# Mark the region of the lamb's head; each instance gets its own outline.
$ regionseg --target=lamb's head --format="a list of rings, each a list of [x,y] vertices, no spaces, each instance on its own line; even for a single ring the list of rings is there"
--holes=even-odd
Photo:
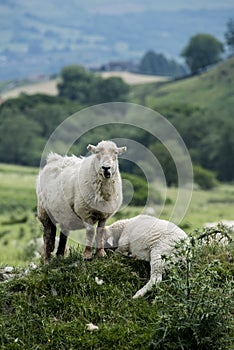
[[[111,179],[118,169],[118,155],[122,154],[126,151],[126,147],[117,147],[115,143],[111,141],[100,141],[97,146],[94,146],[90,144],[87,147],[88,150],[95,154],[95,166],[96,172],[106,179]]]

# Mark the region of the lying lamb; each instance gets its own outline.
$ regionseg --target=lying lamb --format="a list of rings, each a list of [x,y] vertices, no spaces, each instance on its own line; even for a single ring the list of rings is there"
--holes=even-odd
[[[162,278],[162,272],[165,267],[165,264],[160,256],[165,255],[172,255],[175,244],[181,240],[187,240],[188,238],[187,234],[176,225],[166,220],[161,220],[151,216],[145,215],[140,215],[132,218],[118,221],[109,226],[106,226],[106,235],[105,239],[106,245],[110,248],[114,248],[118,247],[119,252],[137,259],[149,261],[151,268],[151,276],[149,282],[134,295],[133,298],[137,298],[146,294],[151,289],[154,284],[161,282]]]
[[[37,182],[36,188],[38,200],[38,218],[42,222],[44,229],[44,247],[45,263],[49,260],[55,245],[56,227],[56,223],[60,224],[61,232],[57,255],[64,255],[67,238],[69,231],[86,227],[86,245],[84,253],[84,257],[89,260],[92,256],[92,243],[94,235],[94,224],[98,223],[97,227],[96,242],[96,251],[98,256],[105,256],[104,241],[105,221],[120,208],[122,201],[122,183],[119,171],[118,162],[118,156],[126,151],[126,147],[117,147],[115,143],[111,141],[102,141],[96,146],[88,145],[87,149],[93,153],[91,156],[84,158],[62,156],[52,153],[48,156],[47,163],[40,173]]]

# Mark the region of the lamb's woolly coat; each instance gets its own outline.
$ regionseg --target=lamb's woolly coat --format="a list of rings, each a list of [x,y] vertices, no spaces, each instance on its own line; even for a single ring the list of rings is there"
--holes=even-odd
[[[161,256],[164,255],[172,255],[175,244],[181,240],[187,240],[188,238],[187,234],[176,225],[166,220],[161,220],[151,216],[145,215],[140,215],[130,219],[120,220],[111,225],[106,227],[106,240],[107,244],[114,248],[118,247],[118,251],[126,255],[142,260],[149,261],[151,266],[151,276],[149,282],[134,295],[135,298],[142,296],[151,289],[154,284],[162,281],[162,272],[165,266]]]
[[[105,163],[111,166],[103,170],[102,163],[97,169],[97,154],[84,158],[61,156],[52,152],[48,157],[46,166],[42,169],[39,175],[36,188],[38,199],[38,216],[44,227],[44,242],[45,240],[48,218],[53,222],[53,225],[60,224],[61,230],[67,237],[68,231],[86,227],[88,234],[87,233],[86,247],[92,247],[92,241],[94,232],[92,226],[97,223],[104,227],[106,219],[115,213],[119,208],[122,202],[122,183],[118,167],[118,162],[117,157],[113,154],[121,154],[126,150],[125,147],[119,149],[112,141],[101,141],[100,148],[103,154],[98,158],[104,157]],[[106,178],[101,171],[112,172],[110,178]],[[100,150],[96,146],[88,145],[96,153]],[[95,242],[100,245],[103,252],[102,246],[102,242]],[[90,249],[87,255],[91,256]],[[53,243],[50,250],[53,251]],[[47,236],[51,234],[50,231]]]

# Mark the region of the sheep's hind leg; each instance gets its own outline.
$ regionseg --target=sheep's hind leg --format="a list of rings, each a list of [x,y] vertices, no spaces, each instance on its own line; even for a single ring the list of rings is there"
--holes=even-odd
[[[65,248],[66,248],[66,244],[69,232],[68,231],[64,231],[62,232],[61,230],[60,234],[60,238],[58,248],[56,253],[57,257],[59,255],[64,256]]]
[[[105,257],[106,255],[106,253],[104,249],[104,240],[105,226],[106,220],[103,220],[98,222],[96,237],[96,255],[99,257]]]
[[[83,255],[85,260],[89,260],[92,259],[92,248],[94,233],[94,227],[90,225],[86,226],[86,244],[85,249]]]
[[[43,238],[44,242],[44,262],[47,263],[48,263],[51,257],[51,254],[54,250],[55,245],[56,227],[48,216],[42,220],[42,222],[44,230]]]
[[[139,297],[144,296],[147,292],[151,290],[154,285],[161,282],[162,280],[162,273],[163,265],[161,257],[161,256],[162,255],[157,253],[159,252],[152,250],[150,254],[150,255],[151,274],[149,282],[139,290],[137,291],[133,297],[135,299]]]

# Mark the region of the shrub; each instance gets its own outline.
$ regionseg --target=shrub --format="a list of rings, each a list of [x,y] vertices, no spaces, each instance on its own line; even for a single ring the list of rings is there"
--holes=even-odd
[[[232,276],[234,268],[231,268],[228,272],[225,268],[228,263],[227,252],[225,258],[224,253],[226,248],[213,239],[212,243],[206,244],[208,237],[213,238],[216,232],[216,229],[208,229],[201,235],[199,239],[192,239],[189,246],[178,245],[177,250],[177,256],[184,259],[186,267],[174,262],[170,259],[167,259],[170,267],[169,273],[163,283],[156,287],[156,295],[153,303],[156,309],[160,310],[155,321],[154,327],[155,331],[151,341],[151,349],[182,349],[186,350],[193,349],[213,350],[220,349],[229,349],[231,340],[232,324],[233,320],[231,314],[233,311],[232,301],[234,296],[233,289],[234,286]],[[227,239],[227,230],[223,227],[219,227],[220,235]]]
[[[131,206],[144,206],[147,202],[148,199],[151,202],[147,204],[158,204],[162,201],[160,193],[150,184],[145,180],[142,177],[130,174],[124,173],[121,174],[123,181],[123,187],[124,203],[128,204]],[[131,184],[133,188],[133,190],[129,185],[129,181]],[[128,182],[124,182],[124,180],[127,180]],[[132,194],[132,190],[134,191]]]
[[[194,182],[199,185],[201,189],[208,190],[213,188],[218,185],[218,182],[216,178],[214,173],[211,171],[203,168],[200,166],[196,165],[193,167],[194,175]]]

